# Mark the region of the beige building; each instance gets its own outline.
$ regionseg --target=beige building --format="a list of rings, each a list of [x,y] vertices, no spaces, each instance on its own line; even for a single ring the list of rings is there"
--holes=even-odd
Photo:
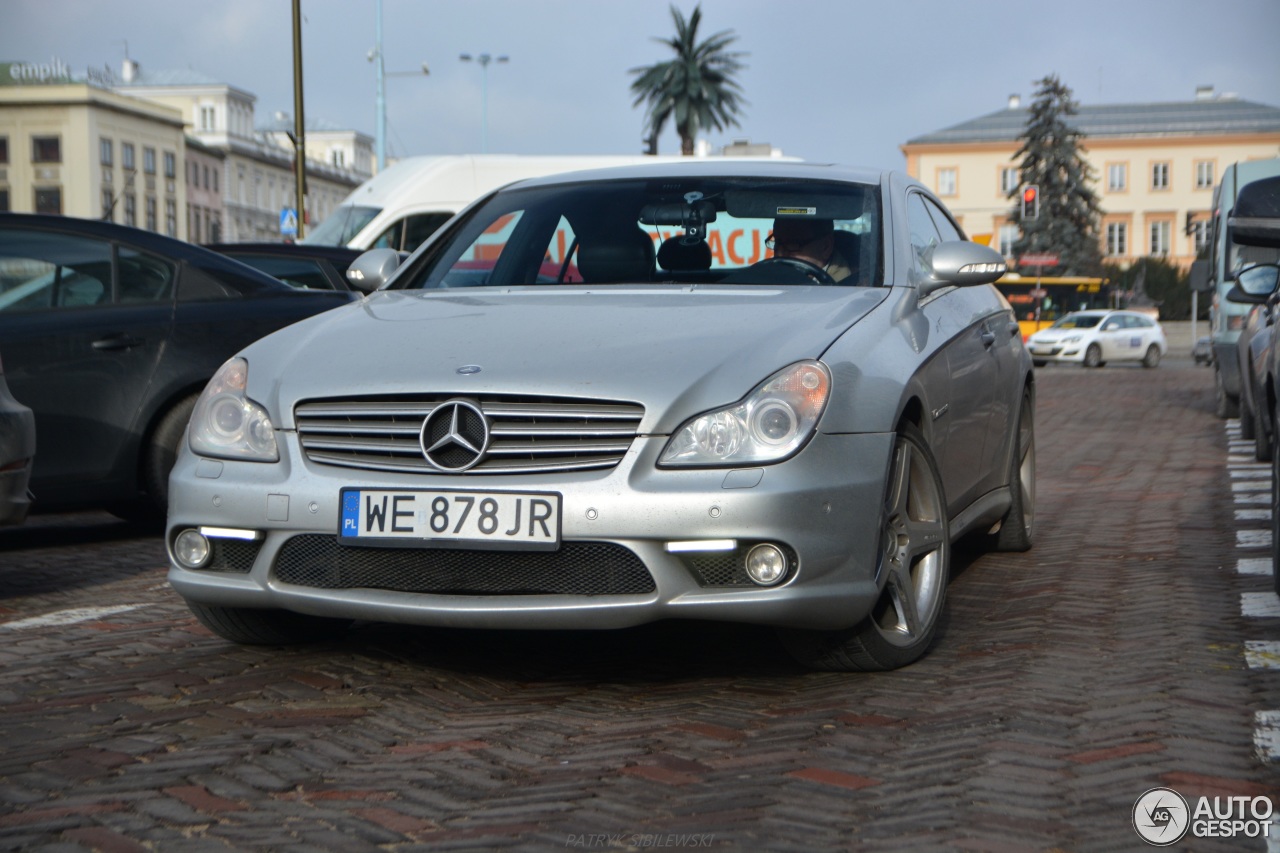
[[[71,82],[69,74],[13,79],[10,65],[0,65],[0,210],[47,213],[115,221],[186,239],[185,219],[178,214],[186,205],[186,188],[178,173],[185,151],[182,114],[166,106],[130,98],[84,83]]]
[[[1100,236],[1104,260],[1125,266],[1144,256],[1159,256],[1186,267],[1209,238],[1206,228],[1214,187],[1223,169],[1233,162],[1280,157],[1280,109],[1203,89],[1187,102],[1144,104],[1083,105],[1067,121],[1084,135],[1083,148],[1097,180],[1093,188],[1103,212]],[[1008,258],[1020,232],[1010,217],[1020,189],[1018,164],[1014,159],[1029,112],[1014,95],[1006,109],[910,140],[902,148],[908,173],[937,192],[973,239],[987,239]]]

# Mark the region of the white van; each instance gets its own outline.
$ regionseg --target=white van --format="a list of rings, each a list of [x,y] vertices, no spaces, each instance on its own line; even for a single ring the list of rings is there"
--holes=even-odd
[[[359,249],[382,248],[412,251],[459,210],[480,197],[512,181],[570,171],[689,159],[677,156],[629,155],[539,156],[506,155],[459,155],[451,156],[417,156],[401,160],[355,189],[330,215],[304,238],[303,243],[352,247]]]

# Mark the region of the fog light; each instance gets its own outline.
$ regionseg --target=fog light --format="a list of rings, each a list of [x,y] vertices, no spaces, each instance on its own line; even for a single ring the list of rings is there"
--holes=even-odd
[[[777,584],[786,576],[788,569],[788,561],[781,549],[774,545],[768,544],[759,544],[750,549],[746,557],[745,564],[746,572],[753,582],[762,586],[771,586]]]
[[[187,568],[196,569],[201,567],[208,562],[211,551],[209,540],[196,529],[188,529],[181,532],[176,538],[174,544],[174,555],[178,562]]]

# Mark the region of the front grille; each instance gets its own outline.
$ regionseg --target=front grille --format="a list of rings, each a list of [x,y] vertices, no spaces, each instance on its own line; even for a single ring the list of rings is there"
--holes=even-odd
[[[656,588],[652,577],[638,556],[624,546],[600,542],[565,542],[558,551],[494,551],[422,548],[375,548],[344,546],[328,535],[302,535],[289,539],[276,557],[275,575],[281,582],[322,589],[375,589],[417,593],[483,595],[537,595],[541,594],[600,595],[631,595],[652,593]]]
[[[544,397],[480,396],[467,398],[478,404],[491,425],[492,440],[484,459],[465,474],[550,472],[611,468],[617,465],[630,447],[645,410],[638,404]],[[419,438],[425,418],[440,404],[454,397],[439,395],[340,399],[302,402],[294,409],[299,438],[307,458],[312,462],[368,470],[437,474],[446,473],[425,460]]]
[[[213,572],[246,574],[250,572],[262,544],[262,541],[250,541],[234,539],[210,538],[211,552],[209,561],[198,570]]]
[[[751,581],[745,570],[745,561],[747,553],[755,543],[740,544],[735,551],[715,552],[696,552],[683,555],[685,563],[701,587],[757,587],[758,585]],[[798,562],[796,552],[788,546],[780,545],[791,567],[791,574],[795,571]]]

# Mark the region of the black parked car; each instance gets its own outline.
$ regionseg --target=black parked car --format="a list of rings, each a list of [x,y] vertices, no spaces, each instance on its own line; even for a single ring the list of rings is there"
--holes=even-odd
[[[296,321],[356,299],[356,292],[299,291],[257,270],[203,248],[135,228],[67,217],[0,214],[0,344],[7,383],[15,399],[34,410],[39,447],[30,479],[34,511],[99,506],[125,518],[163,518],[168,475],[196,397],[225,360],[256,339]]]
[[[218,243],[204,246],[254,267],[296,288],[316,290],[352,290],[345,277],[346,269],[363,251],[344,247],[283,243]]]

